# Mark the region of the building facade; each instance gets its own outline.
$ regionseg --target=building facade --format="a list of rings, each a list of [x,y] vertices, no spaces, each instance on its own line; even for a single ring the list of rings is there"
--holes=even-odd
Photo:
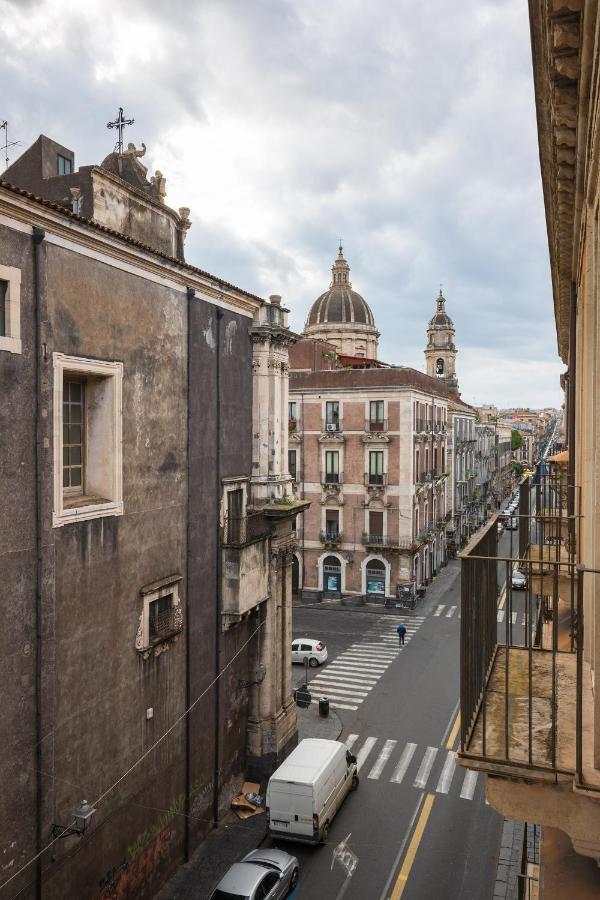
[[[289,469],[295,480],[297,496],[311,502],[311,509],[298,519],[297,534],[299,543],[294,584],[306,600],[331,595],[385,601],[395,598],[398,590],[406,586],[413,591],[428,584],[446,560],[445,528],[448,521],[448,467],[447,463],[448,389],[444,382],[411,369],[386,365],[378,360],[374,317],[364,298],[351,289],[349,268],[340,246],[329,289],[316,300],[309,313],[303,339],[291,347]]]
[[[600,895],[600,700],[597,671],[600,660],[600,544],[599,463],[600,393],[598,389],[600,232],[599,131],[600,94],[597,76],[600,26],[598,4],[587,0],[530,0],[529,5],[540,161],[550,256],[554,312],[559,353],[567,369],[561,381],[567,392],[565,428],[552,433],[566,448],[539,467],[534,484],[521,486],[520,515],[530,526],[519,528],[519,558],[530,583],[527,605],[534,633],[522,641],[497,631],[495,585],[484,582],[483,567],[496,557],[495,534],[488,532],[465,553],[461,650],[461,761],[468,767],[487,772],[487,799],[506,817],[542,825],[540,887],[546,900]]]
[[[2,574],[13,612],[2,634],[3,703],[0,724],[6,739],[0,821],[7,883],[0,897],[68,897],[150,896],[217,823],[246,774],[268,772],[296,741],[296,717],[290,678],[292,524],[295,511],[287,467],[287,353],[293,338],[278,297],[271,304],[183,261],[183,241],[190,224],[187,210],[174,211],[164,204],[164,178],[149,180],[135,147],[76,172],[72,152],[42,136],[6,173],[0,185],[0,369],[2,383],[12,385],[0,412],[0,518],[5,537]],[[94,811],[81,835],[77,815],[85,798]]]

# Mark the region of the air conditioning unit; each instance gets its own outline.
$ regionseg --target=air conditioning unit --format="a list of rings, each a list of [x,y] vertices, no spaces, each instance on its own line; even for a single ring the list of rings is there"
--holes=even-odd
[[[327,423],[326,426],[326,431],[329,432],[333,432],[337,431],[337,425],[334,423]]]

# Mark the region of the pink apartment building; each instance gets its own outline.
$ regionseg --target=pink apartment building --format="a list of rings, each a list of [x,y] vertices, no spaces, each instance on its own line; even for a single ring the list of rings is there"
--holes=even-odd
[[[351,288],[348,266],[340,246],[329,289],[316,300],[308,316],[305,338],[290,349],[289,437],[289,466],[297,496],[312,502],[310,508],[297,519],[298,548],[293,565],[294,588],[306,599],[343,595],[390,601],[407,585],[413,590],[424,587],[446,561],[446,528],[451,517],[449,504],[447,444],[449,387],[440,380],[408,367],[391,367],[377,360],[377,333],[372,312],[363,298]]]

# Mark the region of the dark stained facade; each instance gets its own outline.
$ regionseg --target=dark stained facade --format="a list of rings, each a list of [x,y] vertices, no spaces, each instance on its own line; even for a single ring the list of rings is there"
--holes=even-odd
[[[271,624],[291,603],[292,517],[299,507],[288,501],[285,470],[263,474],[252,443],[257,369],[252,331],[261,330],[262,352],[288,355],[287,312],[184,263],[182,250],[189,219],[165,206],[162,194],[137,171],[140,183],[111,171],[119,160],[56,178],[34,166],[37,150],[7,172],[19,185],[0,182],[0,281],[7,285],[7,335],[0,335],[0,380],[9,388],[0,407],[0,517],[5,624],[0,638],[3,684],[0,730],[6,739],[0,795],[0,845],[5,866],[0,884],[20,871],[0,892],[0,897],[88,898],[149,897],[202,840],[249,772],[259,776],[270,770],[297,739],[291,688],[273,675],[289,670],[289,640]],[[86,198],[88,219],[73,212],[63,188],[78,177],[82,192],[108,183],[130,212],[125,232],[96,195]],[[84,798],[97,809],[84,836],[61,834]],[[258,574],[253,594],[244,591],[244,560],[251,554]],[[252,483],[262,474],[270,481],[270,505]],[[44,138],[45,153],[71,153]],[[49,202],[34,197],[50,179]],[[124,161],[130,174],[138,164],[132,154]],[[283,437],[279,455],[287,459],[287,437]],[[272,377],[288,380],[282,366]]]

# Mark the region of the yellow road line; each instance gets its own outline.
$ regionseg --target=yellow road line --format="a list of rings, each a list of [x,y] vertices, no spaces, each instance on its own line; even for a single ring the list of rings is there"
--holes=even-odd
[[[411,840],[406,853],[405,858],[393,890],[389,900],[400,900],[406,886],[410,873],[413,864],[432,808],[435,797],[435,794],[428,794],[425,799],[423,807],[418,820]]]
[[[448,738],[445,749],[449,751],[453,749],[457,736],[460,725],[461,718],[460,717],[460,712],[458,712],[453,726]]]
[[[502,593],[498,607],[500,610],[504,608],[506,597],[506,589],[504,589],[503,593]]]

